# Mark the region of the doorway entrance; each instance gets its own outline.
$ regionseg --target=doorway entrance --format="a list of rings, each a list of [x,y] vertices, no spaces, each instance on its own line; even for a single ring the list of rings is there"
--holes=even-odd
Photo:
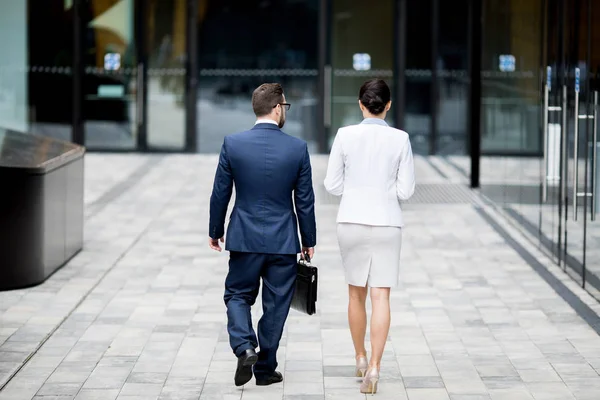
[[[84,144],[92,150],[127,151],[181,151],[188,150],[192,145],[186,132],[186,103],[187,49],[186,28],[188,24],[187,2],[183,0],[84,0],[81,5],[83,82],[83,114]]]
[[[322,68],[323,82],[325,141],[324,152],[328,151],[339,127],[358,123],[362,118],[357,102],[359,88],[366,79],[379,78],[385,80],[392,91],[392,109],[387,118],[389,125],[408,131],[411,136],[411,144],[415,153],[426,155],[456,155],[463,156],[469,153],[467,141],[468,45],[468,30],[469,0],[460,0],[449,3],[439,0],[424,0],[417,2],[405,0],[383,0],[369,3],[346,0],[324,0],[326,34],[322,34],[322,47],[326,49],[326,62]]]

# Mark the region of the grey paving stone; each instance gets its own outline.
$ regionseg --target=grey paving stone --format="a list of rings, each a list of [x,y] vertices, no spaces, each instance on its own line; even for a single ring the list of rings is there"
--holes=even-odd
[[[168,373],[132,373],[128,376],[127,381],[129,383],[134,383],[155,384],[159,384],[163,385],[167,379]]]
[[[424,377],[403,377],[404,384],[407,389],[424,388],[444,388],[444,383],[440,377],[432,376],[426,376]]]
[[[114,400],[118,397],[119,390],[111,389],[82,389],[75,398],[75,400]]]
[[[82,385],[78,383],[45,383],[40,389],[37,393],[37,396],[75,396],[79,391]]]
[[[33,400],[72,400],[76,397],[74,396],[52,396],[54,395],[46,396],[41,396],[37,395],[33,397]]]
[[[422,388],[418,389],[407,389],[408,399],[411,400],[448,400],[449,396],[445,389],[427,389]]]
[[[139,396],[158,397],[161,393],[163,387],[163,383],[138,383],[126,382],[122,388],[118,396]]]

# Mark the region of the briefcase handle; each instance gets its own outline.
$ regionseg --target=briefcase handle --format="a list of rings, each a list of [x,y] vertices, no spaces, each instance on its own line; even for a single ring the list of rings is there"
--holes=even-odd
[[[304,259],[309,265],[311,261],[309,254],[308,253],[308,252],[304,252]]]

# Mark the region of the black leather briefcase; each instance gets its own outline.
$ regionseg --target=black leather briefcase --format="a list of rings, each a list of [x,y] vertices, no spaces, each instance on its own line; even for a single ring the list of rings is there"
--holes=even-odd
[[[306,314],[311,315],[316,314],[316,309],[318,281],[318,269],[310,263],[310,260],[306,254],[305,259],[307,260],[300,259],[297,264],[297,274],[294,295],[292,301],[291,308]]]

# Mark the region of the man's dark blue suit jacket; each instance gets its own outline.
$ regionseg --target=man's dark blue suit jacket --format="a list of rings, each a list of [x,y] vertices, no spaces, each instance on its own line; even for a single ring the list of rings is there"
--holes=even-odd
[[[214,239],[223,238],[227,209],[234,184],[236,190],[235,203],[228,226],[226,242],[226,250],[230,251],[271,254],[298,254],[301,250],[298,237],[298,223],[304,247],[312,247],[316,246],[316,225],[314,209],[314,195],[312,183],[312,171],[306,142],[283,133],[275,124],[265,123],[258,123],[251,130],[226,137],[223,144],[216,173],[210,204],[209,236]]]

